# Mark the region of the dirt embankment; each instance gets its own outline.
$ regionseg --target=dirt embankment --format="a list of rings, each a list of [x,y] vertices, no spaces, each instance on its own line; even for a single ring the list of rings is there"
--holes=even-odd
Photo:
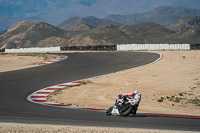
[[[70,104],[84,107],[99,108],[107,109],[108,107],[112,106],[118,94],[125,93],[131,93],[135,89],[139,90],[142,94],[142,100],[138,112],[161,113],[185,114],[200,115],[200,68],[199,70],[200,62],[200,51],[160,51],[163,55],[163,59],[154,64],[139,68],[129,70],[112,74],[106,75],[96,78],[89,79],[89,82],[83,85],[75,87],[67,88],[54,94],[50,96],[50,100],[60,103],[66,104]]]
[[[68,126],[50,125],[45,125],[39,124],[41,125],[33,124],[25,124],[7,123],[0,123],[0,133],[194,133],[190,131],[180,131],[166,130],[142,129],[124,128],[118,128],[100,127],[92,127],[74,126]]]

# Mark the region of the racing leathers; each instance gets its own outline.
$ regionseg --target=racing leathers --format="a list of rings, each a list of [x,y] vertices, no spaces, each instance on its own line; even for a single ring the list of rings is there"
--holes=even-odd
[[[124,100],[126,101],[127,99],[127,101],[130,100],[134,103],[133,107],[134,109],[133,113],[132,111],[133,115],[135,115],[137,111],[137,109],[141,100],[141,94],[137,91],[133,92],[135,93],[127,94],[122,94],[118,96],[118,100],[121,100],[119,99]]]

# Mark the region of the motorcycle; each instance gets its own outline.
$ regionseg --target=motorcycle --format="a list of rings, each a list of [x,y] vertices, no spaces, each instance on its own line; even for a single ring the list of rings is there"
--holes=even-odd
[[[129,115],[129,114],[136,115],[136,113],[138,105],[133,99],[129,99],[128,97],[124,97],[120,95],[119,95],[115,102],[115,104],[106,111],[106,115],[108,116],[113,115],[119,115],[125,117]]]

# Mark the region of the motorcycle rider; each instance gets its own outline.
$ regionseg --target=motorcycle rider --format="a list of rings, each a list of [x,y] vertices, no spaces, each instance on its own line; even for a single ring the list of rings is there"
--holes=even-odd
[[[124,100],[128,100],[126,101],[131,100],[132,100],[134,104],[133,107],[134,109],[135,107],[133,114],[134,116],[136,114],[137,110],[138,107],[141,100],[141,95],[138,90],[135,90],[133,93],[129,94],[121,94],[117,97],[119,97],[119,99]]]

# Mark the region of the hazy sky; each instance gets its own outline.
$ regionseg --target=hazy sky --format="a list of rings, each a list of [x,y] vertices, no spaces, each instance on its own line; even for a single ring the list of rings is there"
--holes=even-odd
[[[149,11],[157,7],[162,6],[180,6],[190,8],[196,8],[200,9],[200,0],[0,0],[0,22],[2,18],[3,19],[8,18],[16,20],[27,19],[35,21],[43,21],[52,24],[56,25],[67,19],[71,17],[79,16],[83,17],[90,16],[95,16],[101,18],[111,14],[130,14]]]

